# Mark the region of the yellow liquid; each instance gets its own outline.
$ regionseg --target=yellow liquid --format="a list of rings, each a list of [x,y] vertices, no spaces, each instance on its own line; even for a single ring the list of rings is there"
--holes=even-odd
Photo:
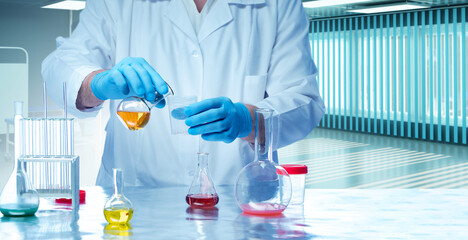
[[[107,221],[112,224],[118,223],[119,224],[124,224],[128,223],[131,219],[133,215],[133,210],[132,208],[128,209],[112,208],[105,208],[104,211],[104,215]]]
[[[133,234],[131,230],[133,229],[129,223],[126,224],[108,224],[104,229],[104,233],[107,234],[118,236],[132,236]]]
[[[124,122],[128,128],[128,129],[133,130],[139,130],[146,126],[149,120],[150,116],[150,112],[136,112],[118,111],[117,113]]]

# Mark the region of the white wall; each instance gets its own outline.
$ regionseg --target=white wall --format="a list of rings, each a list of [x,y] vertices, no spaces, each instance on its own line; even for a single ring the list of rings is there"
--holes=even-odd
[[[42,116],[43,102],[41,68],[41,64],[44,58],[57,47],[55,40],[58,36],[69,37],[69,11],[48,9],[41,9],[40,6],[29,6],[22,4],[12,4],[0,3],[0,46],[10,46],[21,47],[27,50],[29,54],[29,72],[28,109],[25,109],[26,114],[30,117]],[[98,118],[86,119],[76,119],[75,126],[75,153],[80,156],[81,161],[80,168],[80,180],[82,186],[94,185],[100,162],[103,146],[103,141],[105,136],[104,129],[108,114],[99,114]],[[11,161],[4,161],[5,141],[3,140],[5,136],[0,134],[0,178],[0,189],[5,182],[12,167]],[[20,93],[25,88],[14,88],[9,90],[12,94],[11,99],[0,102],[0,112],[5,112],[9,109],[13,109],[13,102],[15,100],[15,94]],[[62,110],[49,99],[48,102],[48,116],[62,116]],[[0,63],[9,62],[10,54],[0,54]],[[73,16],[73,26],[76,26],[79,18],[79,12],[74,11]],[[0,89],[9,88],[4,80],[0,79]],[[5,126],[3,117],[0,121],[0,125]]]

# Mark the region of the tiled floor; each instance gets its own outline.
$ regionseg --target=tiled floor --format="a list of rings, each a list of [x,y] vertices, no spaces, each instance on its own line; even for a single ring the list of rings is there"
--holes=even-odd
[[[468,188],[468,147],[464,146],[444,144],[389,137],[327,129],[317,128],[305,139],[280,150],[279,155],[280,163],[298,163],[307,165],[309,170],[306,181],[307,188]]]
[[[280,150],[279,155],[280,163],[300,163],[309,166],[309,173],[306,179],[308,188],[468,188],[468,147],[436,143],[350,132],[317,128],[305,139]],[[0,187],[7,181],[13,163],[4,159],[5,144],[3,135],[0,142]]]

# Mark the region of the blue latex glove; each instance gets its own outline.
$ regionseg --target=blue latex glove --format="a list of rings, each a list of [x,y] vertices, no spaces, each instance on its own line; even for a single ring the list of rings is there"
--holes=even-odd
[[[191,135],[201,135],[204,140],[211,141],[222,141],[226,143],[230,143],[239,137],[240,138],[248,136],[252,130],[252,120],[249,111],[245,105],[241,103],[233,103],[229,98],[223,97],[208,99],[190,105],[185,108],[184,113],[188,117],[184,122],[190,127],[188,131]]]
[[[156,98],[155,90],[162,95],[168,92],[168,88],[166,83],[156,71],[142,58],[127,57],[121,61],[111,69],[97,74],[91,81],[91,89],[93,93],[97,98],[102,100],[113,99],[121,99],[134,94],[140,97],[144,97],[151,102]],[[160,108],[165,106],[156,106]]]

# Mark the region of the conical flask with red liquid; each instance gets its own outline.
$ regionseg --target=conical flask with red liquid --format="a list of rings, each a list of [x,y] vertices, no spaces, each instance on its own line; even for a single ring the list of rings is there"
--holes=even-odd
[[[278,129],[277,124],[273,127],[277,120],[273,115],[273,110],[269,109],[257,109],[255,112],[255,118],[256,122],[255,129],[255,159],[240,171],[235,184],[235,194],[236,200],[239,206],[246,214],[261,215],[274,215],[282,213],[288,205],[291,199],[292,191],[291,180],[286,170],[273,161],[273,138]]]
[[[216,192],[210,173],[208,165],[209,153],[198,153],[198,166],[192,182],[187,195],[186,196],[186,201],[191,207],[198,208],[207,208],[214,207],[218,203],[219,199],[218,195]]]

